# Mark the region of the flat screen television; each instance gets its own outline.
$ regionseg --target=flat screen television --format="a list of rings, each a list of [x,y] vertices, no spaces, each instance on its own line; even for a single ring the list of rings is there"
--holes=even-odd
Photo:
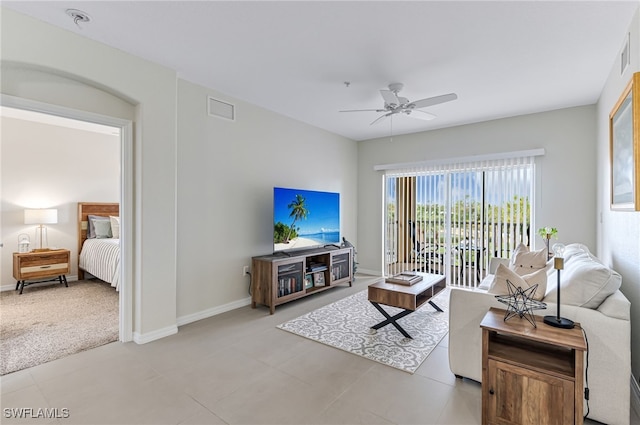
[[[274,252],[310,248],[328,245],[340,245],[340,197],[339,193],[275,187],[273,194],[274,240]]]

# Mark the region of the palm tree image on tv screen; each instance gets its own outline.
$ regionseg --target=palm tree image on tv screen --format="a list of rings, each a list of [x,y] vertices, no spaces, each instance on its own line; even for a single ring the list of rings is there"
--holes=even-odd
[[[302,248],[307,248],[340,243],[340,205],[338,193],[282,188],[275,187],[273,201],[274,221],[274,251],[278,251]]]

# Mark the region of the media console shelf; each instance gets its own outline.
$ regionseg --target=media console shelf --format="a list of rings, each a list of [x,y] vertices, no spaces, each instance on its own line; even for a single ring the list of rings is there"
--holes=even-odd
[[[336,248],[330,247],[305,250],[287,254],[276,254],[254,257],[252,259],[251,293],[252,297],[252,308],[256,308],[257,303],[270,307],[270,314],[274,313],[276,306],[311,294],[329,289],[337,285],[347,283],[351,286],[353,279],[353,251],[351,247],[345,248]]]

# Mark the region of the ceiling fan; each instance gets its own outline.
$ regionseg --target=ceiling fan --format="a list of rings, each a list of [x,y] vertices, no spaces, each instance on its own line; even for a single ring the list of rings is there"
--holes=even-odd
[[[390,116],[401,113],[413,118],[431,120],[437,117],[432,114],[419,109],[431,106],[455,100],[457,99],[457,95],[453,93],[427,98],[411,102],[407,98],[398,96],[403,87],[403,83],[393,83],[388,85],[388,90],[379,90],[384,100],[384,107],[379,109],[343,110],[339,112],[361,112],[366,111],[384,113],[370,124],[375,124]]]

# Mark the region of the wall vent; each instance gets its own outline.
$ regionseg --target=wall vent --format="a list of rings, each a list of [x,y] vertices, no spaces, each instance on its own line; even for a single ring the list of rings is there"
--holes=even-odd
[[[625,44],[620,55],[621,63],[621,76],[625,71],[628,65],[630,65],[631,60],[630,59],[630,33],[629,33],[625,42]]]
[[[225,102],[216,99],[209,96],[208,99],[208,115],[211,116],[227,119],[235,122],[235,105]]]

